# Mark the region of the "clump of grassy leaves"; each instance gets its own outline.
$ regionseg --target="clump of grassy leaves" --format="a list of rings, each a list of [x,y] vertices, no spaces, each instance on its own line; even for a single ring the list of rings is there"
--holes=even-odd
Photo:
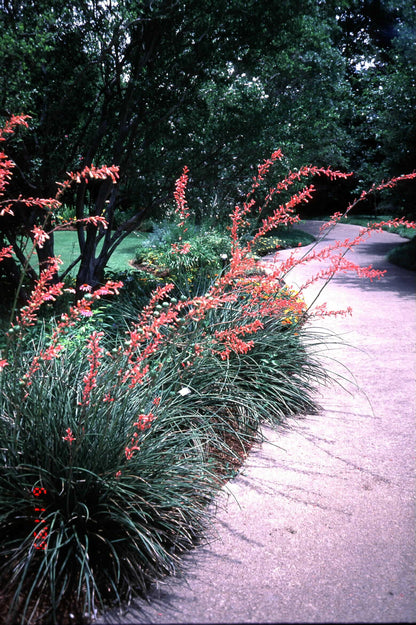
[[[222,238],[196,235],[184,255],[179,252],[173,282],[148,293],[142,288],[133,305],[121,296],[113,307],[105,302],[95,314],[89,303],[99,297],[88,293],[68,312],[46,321],[40,319],[39,302],[50,300],[48,279],[27,307],[8,331],[5,347],[7,360],[0,375],[0,537],[0,578],[7,610],[5,623],[36,623],[39,618],[61,624],[71,610],[79,621],[90,619],[99,608],[128,600],[133,594],[145,594],[154,579],[178,571],[181,552],[194,544],[209,520],[208,504],[259,435],[260,425],[265,419],[280,420],[284,415],[313,409],[313,381],[326,376],[321,368],[307,365],[301,343],[301,316],[290,308],[296,297],[280,288],[254,302],[251,289],[262,290],[258,275],[244,281],[254,264],[221,267]],[[253,350],[244,323],[261,316],[262,320]],[[194,266],[196,291],[203,294],[192,296],[188,275]],[[263,308],[281,300],[281,315]],[[129,281],[130,294],[137,285],[137,276]],[[211,239],[208,254],[202,243]]]
[[[292,267],[308,259],[291,256],[268,273],[256,263],[253,246],[274,227],[298,222],[293,207],[310,196],[312,187],[306,188],[264,220],[259,232],[244,245],[238,236],[252,207],[251,196],[273,163],[282,156],[278,151],[261,166],[243,206],[235,208],[232,217],[229,264],[211,275],[210,261],[204,260],[204,238],[195,241],[197,268],[193,278],[192,240],[185,232],[189,214],[185,199],[186,169],[177,182],[175,193],[178,239],[170,244],[169,254],[178,258],[172,279],[156,287],[143,304],[141,293],[135,318],[116,300],[117,313],[106,305],[104,314],[93,315],[92,304],[119,290],[121,284],[111,280],[93,292],[81,293],[69,310],[46,324],[39,322],[40,306],[62,295],[64,286],[51,281],[57,266],[53,262],[42,273],[30,298],[9,327],[0,364],[0,580],[5,623],[27,625],[42,622],[64,625],[70,610],[79,622],[92,619],[97,610],[147,592],[152,581],[178,570],[181,552],[192,547],[209,520],[209,503],[232,470],[228,469],[258,437],[262,422],[278,423],[286,416],[315,410],[314,388],[329,376],[309,347],[321,341],[309,324],[310,311],[306,309],[301,292],[289,290],[282,281]],[[346,174],[308,167],[290,175],[267,194],[267,201],[301,177],[320,174],[343,178]],[[317,276],[329,280],[336,270],[360,270],[338,254],[336,266]],[[314,258],[327,258],[327,249],[314,253]],[[347,250],[363,239],[341,243]],[[86,319],[90,326],[87,338],[81,330]],[[124,329],[116,318],[131,317]],[[369,269],[363,273],[374,279],[380,273]],[[82,172],[70,180],[82,179]]]
[[[92,616],[99,607],[128,600],[132,594],[146,593],[152,581],[178,570],[182,550],[191,548],[209,520],[207,505],[257,436],[262,420],[280,420],[284,415],[313,410],[312,390],[315,382],[326,374],[309,361],[301,343],[299,322],[289,311],[284,313],[286,322],[270,316],[256,339],[255,348],[245,355],[233,352],[223,360],[217,344],[218,332],[231,330],[243,321],[247,312],[247,293],[243,290],[232,302],[208,311],[201,321],[189,314],[193,303],[183,297],[184,310],[176,324],[162,327],[164,341],[147,360],[148,370],[139,385],[123,384],[119,371],[127,371],[130,336],[103,338],[102,351],[96,357],[96,372],[88,401],[83,400],[94,352],[77,326],[62,339],[60,356],[43,362],[33,371],[34,359],[49,348],[51,330],[22,337],[8,354],[9,362],[1,374],[1,403],[0,434],[2,461],[0,476],[1,583],[9,601],[9,622],[34,623],[39,615],[61,624],[70,604],[72,612]],[[154,419],[145,430],[133,426],[140,416],[153,414]],[[169,306],[181,304],[165,298],[154,312],[157,318]],[[282,292],[286,308],[291,300]],[[34,495],[42,489],[41,499]]]
[[[2,376],[2,418],[0,422],[0,439],[2,443],[2,469],[0,474],[1,586],[9,601],[8,623],[35,622],[38,616],[60,624],[70,608],[80,620],[85,613],[91,618],[98,606],[128,599],[133,591],[145,593],[150,583],[162,575],[175,573],[179,563],[179,553],[190,548],[206,522],[206,505],[212,496],[214,478],[203,459],[203,433],[189,429],[187,414],[177,405],[180,395],[160,409],[157,423],[140,437],[140,450],[126,462],[125,448],[133,433],[132,423],[160,385],[173,384],[164,378],[149,388],[149,383],[108,404],[100,400],[89,406],[81,429],[79,411],[76,407],[88,364],[87,349],[67,349],[65,355],[33,376],[33,389],[20,408],[15,401],[24,390],[15,387],[13,377]],[[114,366],[103,366],[97,384],[105,384],[116,372]],[[29,348],[20,362],[12,364],[25,370],[32,360]],[[74,432],[75,441],[64,437],[68,429]],[[41,498],[35,496],[41,489],[43,494]]]

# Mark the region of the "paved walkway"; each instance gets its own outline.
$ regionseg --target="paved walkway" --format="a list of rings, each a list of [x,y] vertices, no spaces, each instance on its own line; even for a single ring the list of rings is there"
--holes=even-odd
[[[328,365],[342,371],[336,360],[343,362],[354,375],[360,390],[349,384],[349,392],[337,386],[322,389],[320,402],[324,409],[321,414],[293,420],[277,431],[267,431],[268,442],[253,451],[241,473],[220,497],[212,541],[198,548],[186,558],[187,570],[184,579],[168,580],[155,589],[149,604],[139,601],[122,616],[109,612],[99,623],[347,623],[416,622],[415,576],[415,341],[416,319],[415,274],[386,263],[385,254],[401,240],[395,234],[379,233],[363,245],[351,258],[360,264],[389,269],[383,281],[370,283],[348,275],[336,277],[327,289],[321,301],[327,301],[330,308],[353,307],[353,316],[346,319],[324,319],[321,326],[342,334],[349,348],[333,345],[331,350],[324,349],[321,357],[329,357]],[[357,226],[339,225],[330,237],[339,239],[357,234]],[[318,227],[313,221],[306,226],[312,231]],[[294,280],[305,276],[303,268]]]

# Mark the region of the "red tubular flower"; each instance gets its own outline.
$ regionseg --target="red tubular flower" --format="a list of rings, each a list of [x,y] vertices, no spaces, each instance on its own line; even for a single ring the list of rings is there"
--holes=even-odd
[[[33,325],[37,318],[37,313],[42,304],[48,301],[54,301],[56,297],[62,294],[64,283],[58,283],[54,284],[52,281],[58,270],[59,266],[63,262],[58,258],[53,258],[48,261],[48,267],[42,271],[39,278],[36,283],[26,306],[21,309],[17,319],[17,324],[25,327]]]
[[[138,418],[138,421],[134,423],[134,426],[138,428],[138,429],[142,431],[149,428],[153,420],[156,418],[154,414],[150,412],[151,413],[145,414],[140,414]]]
[[[142,432],[150,427],[152,422],[157,418],[152,412],[145,414],[139,414],[138,419],[133,425],[138,428],[139,432]],[[140,450],[140,446],[138,445],[139,433],[135,432],[131,438],[130,445],[125,447],[125,455],[127,460],[131,460],[134,455],[134,452]],[[154,401],[155,406],[159,404]],[[161,398],[155,398],[157,400]]]
[[[191,244],[189,242],[185,242],[181,247],[177,244],[175,243],[171,244],[171,248],[173,252],[182,255],[188,254],[191,248]]]
[[[0,152],[0,195],[3,195],[5,189],[11,176],[10,175],[11,170],[13,169],[15,165],[13,161],[7,158],[6,154],[4,152]],[[21,116],[13,115],[4,125],[0,130],[0,142],[6,140],[5,134],[12,134],[17,126],[21,125],[27,127],[29,126],[26,120],[30,118],[29,116],[19,115]],[[10,203],[1,212],[3,215],[3,211],[10,213]]]
[[[118,375],[123,375],[122,382],[123,383],[129,382],[129,388],[134,388],[138,384],[142,384],[144,379],[149,371],[149,365],[143,366],[143,362],[141,358],[138,363],[126,372],[125,371],[124,376],[121,369]]]
[[[125,455],[127,460],[131,460],[134,455],[134,452],[140,450],[140,447],[136,445],[132,445],[131,447],[126,446],[125,451]]]
[[[82,397],[81,405],[88,406],[90,401],[90,396],[93,389],[97,384],[97,375],[100,363],[100,357],[104,350],[99,345],[100,340],[104,333],[94,331],[91,335],[87,345],[90,350],[90,352],[87,358],[90,364],[89,371],[83,380],[84,384],[84,389]]]
[[[11,207],[12,207],[12,203],[9,202],[9,203],[4,206],[0,211],[0,217],[4,216],[6,214],[10,214],[8,215],[14,216],[14,213]],[[1,202],[0,204],[1,206]]]
[[[28,127],[27,119],[31,119],[29,115],[12,115],[6,122],[2,129],[0,127],[0,141],[5,141],[4,134],[9,134],[14,132],[15,126],[22,125]]]
[[[33,533],[34,537],[35,537],[34,544],[35,549],[42,550],[46,551],[47,547],[48,531],[48,527],[43,527],[40,531],[36,532]]]
[[[70,181],[74,181],[80,184],[82,181],[87,182],[91,179],[103,179],[110,178],[115,185],[119,177],[119,166],[107,166],[97,167],[93,165],[84,167],[80,172],[68,172],[67,174]],[[61,186],[66,183],[61,184]]]
[[[71,428],[67,428],[66,431],[66,436],[61,438],[64,439],[62,440],[69,442],[70,447],[71,446],[73,441],[77,440],[76,439],[73,435]]]
[[[86,218],[75,220],[77,221],[73,223],[80,224],[91,224],[95,226],[97,226],[101,225],[104,229],[108,229],[108,223],[106,219],[104,217],[100,216],[91,216]]]
[[[123,287],[123,281],[107,281],[103,286],[95,290],[93,294],[94,298],[98,298],[103,295],[110,295],[119,294],[119,290]]]
[[[190,214],[188,210],[187,203],[185,196],[185,193],[188,181],[188,174],[189,170],[187,166],[184,166],[182,174],[175,184],[174,199],[175,197],[176,206],[175,213],[179,215],[180,221],[179,226],[183,227],[186,221]]]
[[[38,248],[42,248],[44,244],[50,237],[44,230],[36,225],[35,225],[32,230],[33,238],[35,244]]]
[[[223,360],[227,359],[232,352],[236,354],[246,354],[254,345],[254,340],[244,341],[239,336],[243,335],[256,333],[260,329],[264,327],[260,319],[257,319],[252,322],[246,324],[242,326],[230,328],[222,331],[217,331],[214,333],[215,341],[223,345],[225,349],[219,352],[220,356]]]
[[[5,247],[0,250],[0,262],[5,258],[11,258],[12,256],[13,248],[10,244],[10,246]]]

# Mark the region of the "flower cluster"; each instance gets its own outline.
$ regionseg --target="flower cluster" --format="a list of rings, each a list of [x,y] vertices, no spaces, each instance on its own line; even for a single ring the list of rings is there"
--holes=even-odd
[[[13,115],[0,130],[0,142],[7,140],[4,135],[14,133],[16,127],[20,125],[28,127],[28,122],[26,121],[30,117],[21,115],[19,116]],[[10,177],[10,172],[14,165],[13,161],[7,157],[7,156],[4,152],[0,152],[0,195],[2,195],[8,180]]]
[[[119,177],[119,167],[113,165],[109,167],[107,166],[97,167],[92,165],[84,167],[80,172],[67,172],[68,179],[66,181],[57,183],[60,188],[56,198],[59,199],[71,186],[73,182],[80,184],[83,182],[87,184],[92,179],[99,179],[103,180],[109,178],[112,180],[113,184],[116,184]]]
[[[72,443],[73,442],[77,439],[73,436],[73,434],[71,428],[67,428],[66,431],[66,436],[62,437],[63,440],[68,442],[71,447]]]
[[[259,318],[254,321],[241,326],[237,326],[221,331],[215,331],[214,336],[214,344],[217,343],[222,346],[218,352],[222,360],[225,360],[229,358],[231,353],[238,354],[246,354],[254,345],[254,340],[245,341],[239,337],[249,334],[255,334],[256,332],[264,327],[262,322]]]
[[[58,258],[50,258],[45,269],[41,271],[39,279],[36,282],[27,304],[21,309],[16,319],[16,325],[12,325],[10,328],[16,331],[19,327],[24,328],[35,324],[40,307],[46,302],[55,301],[58,296],[62,294],[64,284],[61,282],[53,282],[62,261]]]
[[[46,349],[40,351],[33,359],[26,375],[22,378],[21,383],[27,388],[32,385],[32,379],[34,374],[40,367],[42,362],[47,362],[58,358],[65,348],[61,340],[69,328],[74,326],[82,317],[90,317],[92,314],[92,305],[94,301],[100,299],[101,295],[113,294],[117,294],[122,286],[121,282],[108,281],[105,285],[89,295],[88,299],[84,298],[78,300],[74,306],[71,306],[68,313],[63,313],[59,321],[52,332],[49,344]],[[32,324],[37,320],[36,310],[30,309],[30,313],[25,312],[23,318],[29,318]],[[22,337],[23,323],[22,326],[16,325],[12,325],[8,333],[15,333],[19,331]],[[39,297],[38,300],[39,306],[46,300]],[[63,292],[61,283],[59,294]],[[28,398],[26,393],[24,398]],[[53,286],[48,288],[53,288],[57,285]],[[27,323],[23,325],[31,325]]]
[[[188,254],[191,248],[191,245],[188,241],[181,246],[175,243],[171,244],[171,248],[173,253],[183,255]]]
[[[188,175],[189,169],[185,166],[181,175],[179,179],[176,181],[174,195],[176,206],[175,212],[179,217],[179,227],[183,227],[190,215],[186,200],[185,193],[188,181]]]
[[[104,350],[99,346],[100,340],[105,334],[102,332],[98,332],[94,331],[91,335],[88,341],[87,346],[90,351],[87,358],[90,364],[89,371],[83,380],[84,384],[84,388],[81,403],[82,406],[88,406],[90,402],[91,391],[97,386],[97,378],[100,362],[100,358]]]
[[[131,460],[135,452],[140,450],[139,441],[140,437],[140,433],[144,431],[150,427],[152,422],[157,418],[152,412],[150,412],[146,414],[139,414],[138,419],[133,425],[140,431],[138,432],[134,432],[130,441],[130,445],[125,447],[125,456],[127,460]]]

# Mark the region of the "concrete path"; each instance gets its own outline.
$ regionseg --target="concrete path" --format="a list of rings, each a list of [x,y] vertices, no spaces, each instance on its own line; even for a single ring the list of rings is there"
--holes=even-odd
[[[363,623],[416,622],[415,573],[415,337],[416,321],[415,274],[386,263],[385,256],[389,249],[402,240],[396,235],[381,233],[375,235],[351,256],[355,262],[389,270],[384,280],[371,283],[345,274],[334,279],[321,298],[333,310],[352,305],[354,315],[345,319],[323,319],[318,325],[342,335],[347,346],[334,346],[321,352],[329,367],[343,371],[337,361],[344,363],[355,377],[359,389],[348,383],[348,391],[338,386],[321,389],[321,414],[292,420],[277,431],[266,430],[268,441],[253,451],[241,473],[220,496],[211,540],[187,556],[185,578],[169,580],[157,587],[147,603],[138,601],[121,616],[113,611],[97,621],[102,624],[129,623]],[[329,239],[355,237],[358,227],[339,224]],[[319,269],[319,265],[312,269],[301,268],[291,279],[301,282],[307,272]],[[314,233],[319,225],[313,221],[304,226]]]

